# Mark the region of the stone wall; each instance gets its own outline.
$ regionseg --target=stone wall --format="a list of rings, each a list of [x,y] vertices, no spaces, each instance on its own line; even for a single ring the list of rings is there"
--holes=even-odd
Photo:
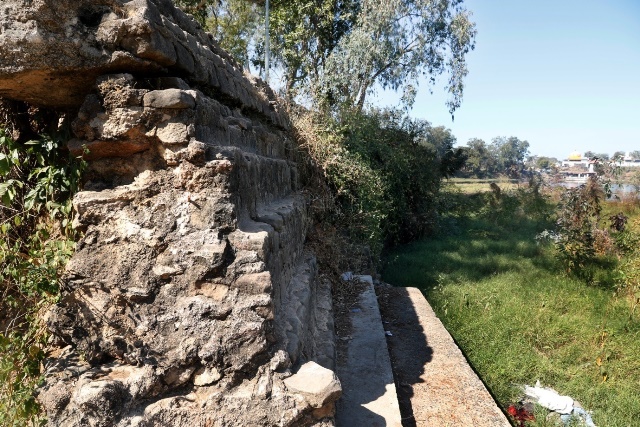
[[[6,0],[0,8],[0,96],[64,110],[75,137],[68,142],[69,151],[90,161],[85,189],[74,198],[75,224],[84,234],[66,271],[61,301],[46,317],[58,348],[47,364],[46,381],[38,395],[53,426],[123,426],[332,425],[333,404],[340,394],[339,382],[333,373],[334,347],[330,286],[318,279],[315,257],[304,245],[309,219],[297,167],[298,149],[289,134],[288,118],[270,89],[258,79],[245,75],[197,24],[166,0]]]

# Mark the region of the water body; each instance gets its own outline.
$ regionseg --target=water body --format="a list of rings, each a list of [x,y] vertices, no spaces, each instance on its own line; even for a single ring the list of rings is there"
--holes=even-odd
[[[611,186],[613,196],[611,197],[612,199],[615,195],[620,196],[627,194],[636,192],[639,190],[634,185],[628,184],[614,184]],[[557,186],[566,188],[570,189],[579,187],[580,185],[584,185],[584,183],[576,182],[558,182],[560,183],[552,184],[552,186]],[[640,192],[637,196],[640,197]]]

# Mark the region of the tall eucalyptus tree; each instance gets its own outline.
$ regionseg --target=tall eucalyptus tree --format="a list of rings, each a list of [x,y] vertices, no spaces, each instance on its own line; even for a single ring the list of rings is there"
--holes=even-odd
[[[465,77],[467,73],[466,56],[475,46],[476,27],[461,0],[319,0],[271,0],[271,42],[274,65],[283,72],[285,96],[292,99],[301,94],[312,97],[319,105],[334,107],[338,105],[362,109],[368,96],[379,86],[404,93],[402,99],[405,106],[411,106],[415,99],[416,87],[425,77],[432,86],[439,75],[447,75],[446,87],[450,95],[447,105],[452,114],[461,104]],[[261,28],[263,0],[176,0],[181,6],[201,19],[240,63],[258,68],[263,67],[264,32]]]

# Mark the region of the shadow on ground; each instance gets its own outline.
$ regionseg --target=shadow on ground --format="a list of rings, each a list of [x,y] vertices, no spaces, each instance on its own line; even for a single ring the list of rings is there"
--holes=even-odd
[[[422,327],[406,288],[379,287],[377,290],[384,329],[392,334],[387,334],[387,343],[394,372],[394,378],[398,396],[403,427],[413,427],[418,425],[416,419],[420,419],[414,412],[411,402],[414,392],[414,385],[423,382],[424,365],[433,359],[433,349],[429,346],[425,332]]]

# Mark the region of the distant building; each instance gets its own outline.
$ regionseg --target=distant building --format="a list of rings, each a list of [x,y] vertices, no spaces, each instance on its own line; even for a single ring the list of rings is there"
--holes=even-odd
[[[588,171],[581,167],[575,168],[570,168],[560,171],[560,174],[565,182],[586,183],[591,176],[597,176],[597,173],[593,169],[593,165],[590,165]]]
[[[582,153],[576,151],[571,153],[568,158],[562,161],[562,167],[574,168],[575,167],[588,169],[591,162],[589,158],[583,156]]]
[[[618,162],[621,167],[640,167],[640,159],[635,159],[631,156],[629,152],[628,151],[622,160]]]
[[[563,160],[561,164],[563,168],[581,168],[591,170],[593,170],[593,162],[588,158],[583,156],[582,153],[576,151],[570,154],[567,159]],[[617,161],[617,164],[622,167],[640,167],[640,159],[635,159],[631,157],[630,153],[626,153],[622,160]]]

